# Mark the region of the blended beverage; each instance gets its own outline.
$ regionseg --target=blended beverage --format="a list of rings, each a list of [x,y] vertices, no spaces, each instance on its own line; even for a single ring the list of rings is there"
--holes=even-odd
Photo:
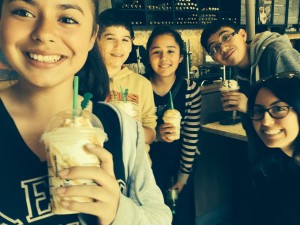
[[[53,214],[71,214],[76,212],[65,209],[61,206],[61,201],[66,200],[73,200],[79,202],[91,202],[92,198],[82,197],[61,197],[56,194],[56,189],[59,187],[64,187],[78,185],[96,185],[93,180],[83,179],[66,180],[59,177],[59,172],[66,168],[69,168],[75,166],[95,166],[99,167],[99,160],[97,156],[85,150],[84,145],[91,143],[103,146],[103,142],[107,140],[107,136],[103,129],[103,126],[97,117],[88,111],[80,110],[74,111],[70,110],[65,112],[60,113],[51,120],[46,130],[41,139],[44,143],[47,150],[48,173],[49,177],[50,191],[52,210]]]
[[[239,91],[240,88],[237,81],[232,79],[228,79],[230,80],[225,80],[222,82],[222,86],[218,89],[222,92]],[[239,123],[240,121],[237,117],[237,110],[234,110],[233,109],[231,118],[225,119],[220,121],[220,124],[225,125],[233,125]],[[232,107],[229,104],[228,108]]]
[[[131,102],[117,101],[112,101],[111,103],[122,109],[124,111],[131,117],[135,119],[139,120],[139,116],[138,112],[135,108],[133,104]]]
[[[181,119],[182,118],[180,112],[178,110],[174,109],[169,109],[165,111],[162,120],[163,118],[164,123],[170,123],[174,125],[176,129],[176,130],[175,134],[171,135],[168,135],[168,139],[171,140],[178,140],[180,137]]]
[[[235,80],[224,80],[222,84],[222,85],[219,90],[222,92],[234,91],[238,91],[240,88],[237,81]]]

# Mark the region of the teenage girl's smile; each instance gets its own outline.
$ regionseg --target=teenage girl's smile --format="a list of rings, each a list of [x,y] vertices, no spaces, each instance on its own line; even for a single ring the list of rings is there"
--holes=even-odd
[[[159,67],[166,68],[170,67],[173,65],[169,63],[164,63],[166,62],[159,64]]]
[[[53,63],[58,61],[62,59],[62,56],[58,55],[44,55],[33,53],[28,52],[28,53],[25,54],[32,60],[45,63]]]
[[[271,137],[278,134],[282,132],[282,129],[269,129],[265,128],[265,130],[263,127],[261,131],[263,131],[261,132],[268,136],[272,136]]]
[[[272,117],[268,112],[264,112],[263,118],[259,120],[253,120],[253,126],[256,132],[265,145],[271,148],[279,148],[288,155],[291,156],[293,151],[294,145],[295,140],[298,135],[299,131],[299,122],[297,114],[292,108],[285,117],[278,119]],[[267,109],[271,107],[282,106],[288,106],[288,103],[283,102],[274,95],[269,89],[265,88],[261,88],[258,93],[256,97],[255,103],[255,107]]]
[[[48,54],[44,53],[44,54],[28,52],[25,52],[25,56],[27,57],[27,63],[36,68],[43,69],[50,69],[57,66],[63,62],[67,57],[65,56],[60,55],[56,54]]]

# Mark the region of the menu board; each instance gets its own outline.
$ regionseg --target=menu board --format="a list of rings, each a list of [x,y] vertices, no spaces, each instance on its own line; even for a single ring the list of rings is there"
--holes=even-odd
[[[285,23],[286,6],[286,0],[274,0],[274,9],[273,20],[273,24],[280,25],[286,24]]]
[[[300,0],[289,0],[288,17],[288,24],[298,24],[299,22],[299,12],[300,4]]]

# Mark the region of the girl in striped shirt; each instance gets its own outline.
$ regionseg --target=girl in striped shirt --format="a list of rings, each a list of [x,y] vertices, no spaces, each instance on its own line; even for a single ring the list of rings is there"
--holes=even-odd
[[[150,155],[152,162],[152,167],[156,181],[161,190],[165,194],[168,189],[178,189],[179,196],[172,224],[181,224],[190,225],[194,224],[194,209],[193,180],[191,176],[197,147],[200,124],[201,98],[200,88],[195,82],[185,79],[184,60],[185,53],[183,40],[178,32],[166,26],[159,26],[154,29],[147,42],[147,50],[149,58],[149,64],[146,75],[152,84],[156,109],[156,114],[158,118],[156,131],[157,135],[157,141],[151,144]],[[180,138],[177,140],[170,140],[176,129],[172,124],[163,122],[162,118],[164,111],[170,108],[170,101],[169,92],[171,91],[173,95],[173,102],[174,108],[180,112],[182,117],[181,123]],[[170,184],[171,177],[175,177],[175,182]]]

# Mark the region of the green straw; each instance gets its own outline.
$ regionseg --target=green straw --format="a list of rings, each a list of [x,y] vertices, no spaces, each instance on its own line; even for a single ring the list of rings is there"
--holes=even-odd
[[[123,102],[126,102],[127,101],[126,98],[125,94],[123,90],[122,86],[120,86],[121,93]]]
[[[79,80],[78,76],[75,76],[73,82],[73,116],[75,116],[76,118],[77,114],[76,109],[77,109],[78,95],[78,84]]]
[[[170,92],[169,90],[170,102],[171,109],[174,109],[173,99],[172,94],[171,90]]]

